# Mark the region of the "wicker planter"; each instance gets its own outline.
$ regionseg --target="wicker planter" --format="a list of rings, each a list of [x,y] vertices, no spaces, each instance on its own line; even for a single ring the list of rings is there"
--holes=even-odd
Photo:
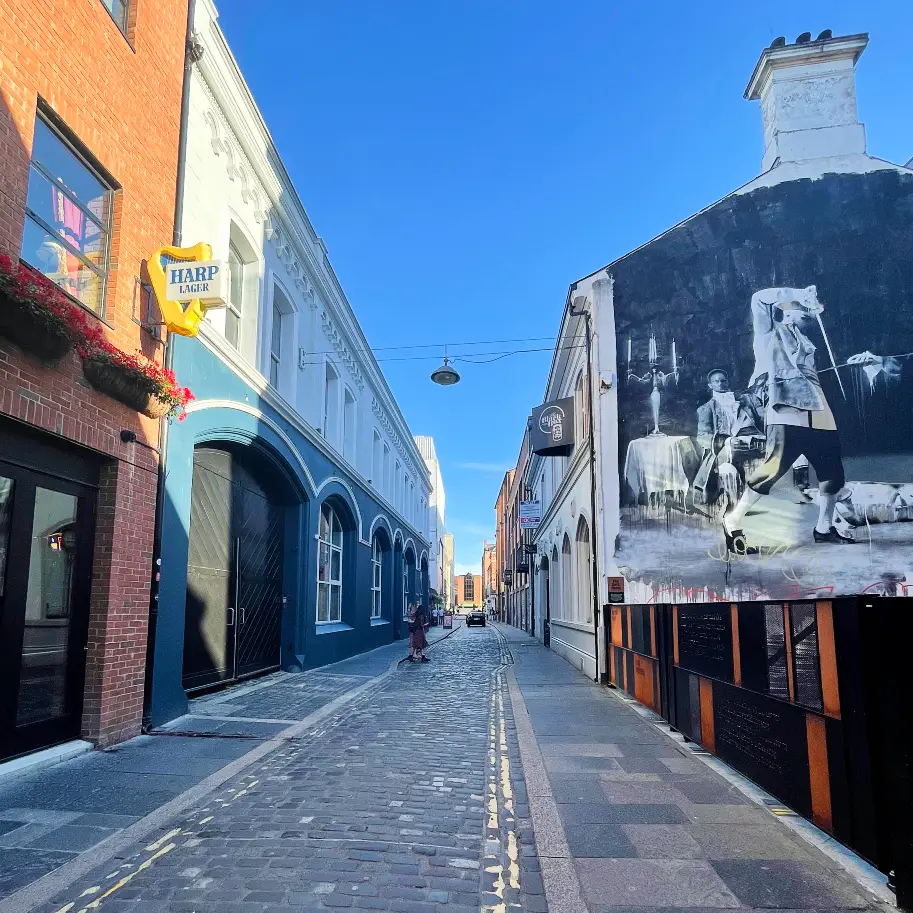
[[[49,362],[56,362],[74,347],[72,334],[49,314],[45,317],[21,301],[0,291],[0,335],[37,359]]]
[[[122,403],[134,410],[151,418],[160,418],[167,414],[172,408],[171,404],[155,397],[148,391],[148,381],[132,372],[106,361],[90,357],[83,361],[83,371],[86,378],[95,389]]]

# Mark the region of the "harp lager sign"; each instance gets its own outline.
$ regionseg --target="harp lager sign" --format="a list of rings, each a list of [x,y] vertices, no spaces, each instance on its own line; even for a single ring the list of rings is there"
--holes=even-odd
[[[212,301],[222,302],[227,298],[227,285],[228,271],[223,261],[213,260],[204,261],[176,262],[169,264],[166,268],[167,283],[166,288],[166,297],[169,301],[186,302],[198,299],[205,305]]]

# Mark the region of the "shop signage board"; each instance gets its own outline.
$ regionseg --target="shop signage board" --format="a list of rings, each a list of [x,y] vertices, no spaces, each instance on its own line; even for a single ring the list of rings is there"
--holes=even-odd
[[[536,529],[541,524],[542,512],[542,508],[541,501],[521,501],[519,513],[519,524],[521,529]]]
[[[533,410],[530,429],[532,452],[542,456],[569,456],[574,446],[574,398],[566,398],[546,403]]]
[[[202,261],[178,262],[169,264],[166,269],[167,281],[165,295],[167,300],[183,303],[198,299],[204,307],[211,307],[213,303],[222,304],[228,299],[228,270],[226,264],[219,260],[204,260]]]
[[[212,259],[212,249],[209,244],[202,242],[187,248],[168,246],[162,247],[152,253],[146,262],[146,272],[160,309],[162,322],[169,332],[188,337],[195,337],[207,310],[225,306],[228,298],[228,270],[226,262]]]
[[[624,577],[620,576],[610,576],[608,579],[608,595],[610,604],[620,604],[624,603]]]

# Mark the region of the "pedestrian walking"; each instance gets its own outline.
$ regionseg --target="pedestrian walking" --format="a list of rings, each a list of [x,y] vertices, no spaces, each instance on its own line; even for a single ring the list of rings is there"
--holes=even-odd
[[[410,607],[408,618],[408,627],[410,638],[410,648],[409,661],[426,663],[430,660],[424,655],[424,651],[428,646],[426,635],[430,620],[427,612],[421,604],[413,603]]]

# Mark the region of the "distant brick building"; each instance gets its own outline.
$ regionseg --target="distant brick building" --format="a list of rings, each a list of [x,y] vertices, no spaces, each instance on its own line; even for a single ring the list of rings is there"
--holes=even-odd
[[[481,575],[460,575],[455,578],[454,591],[454,603],[457,610],[469,608],[478,608],[484,606],[484,595]]]
[[[156,498],[160,423],[90,387],[73,350],[56,362],[44,361],[10,342],[12,305],[4,297],[0,325],[0,592],[6,582],[0,639],[0,759],[80,736],[104,746],[140,732]],[[140,328],[145,299],[140,266],[157,248],[172,243],[188,0],[164,0],[150,5],[128,0],[0,0],[0,60],[0,252],[49,277],[79,306],[90,324],[124,352],[162,361],[162,344],[154,332]]]

